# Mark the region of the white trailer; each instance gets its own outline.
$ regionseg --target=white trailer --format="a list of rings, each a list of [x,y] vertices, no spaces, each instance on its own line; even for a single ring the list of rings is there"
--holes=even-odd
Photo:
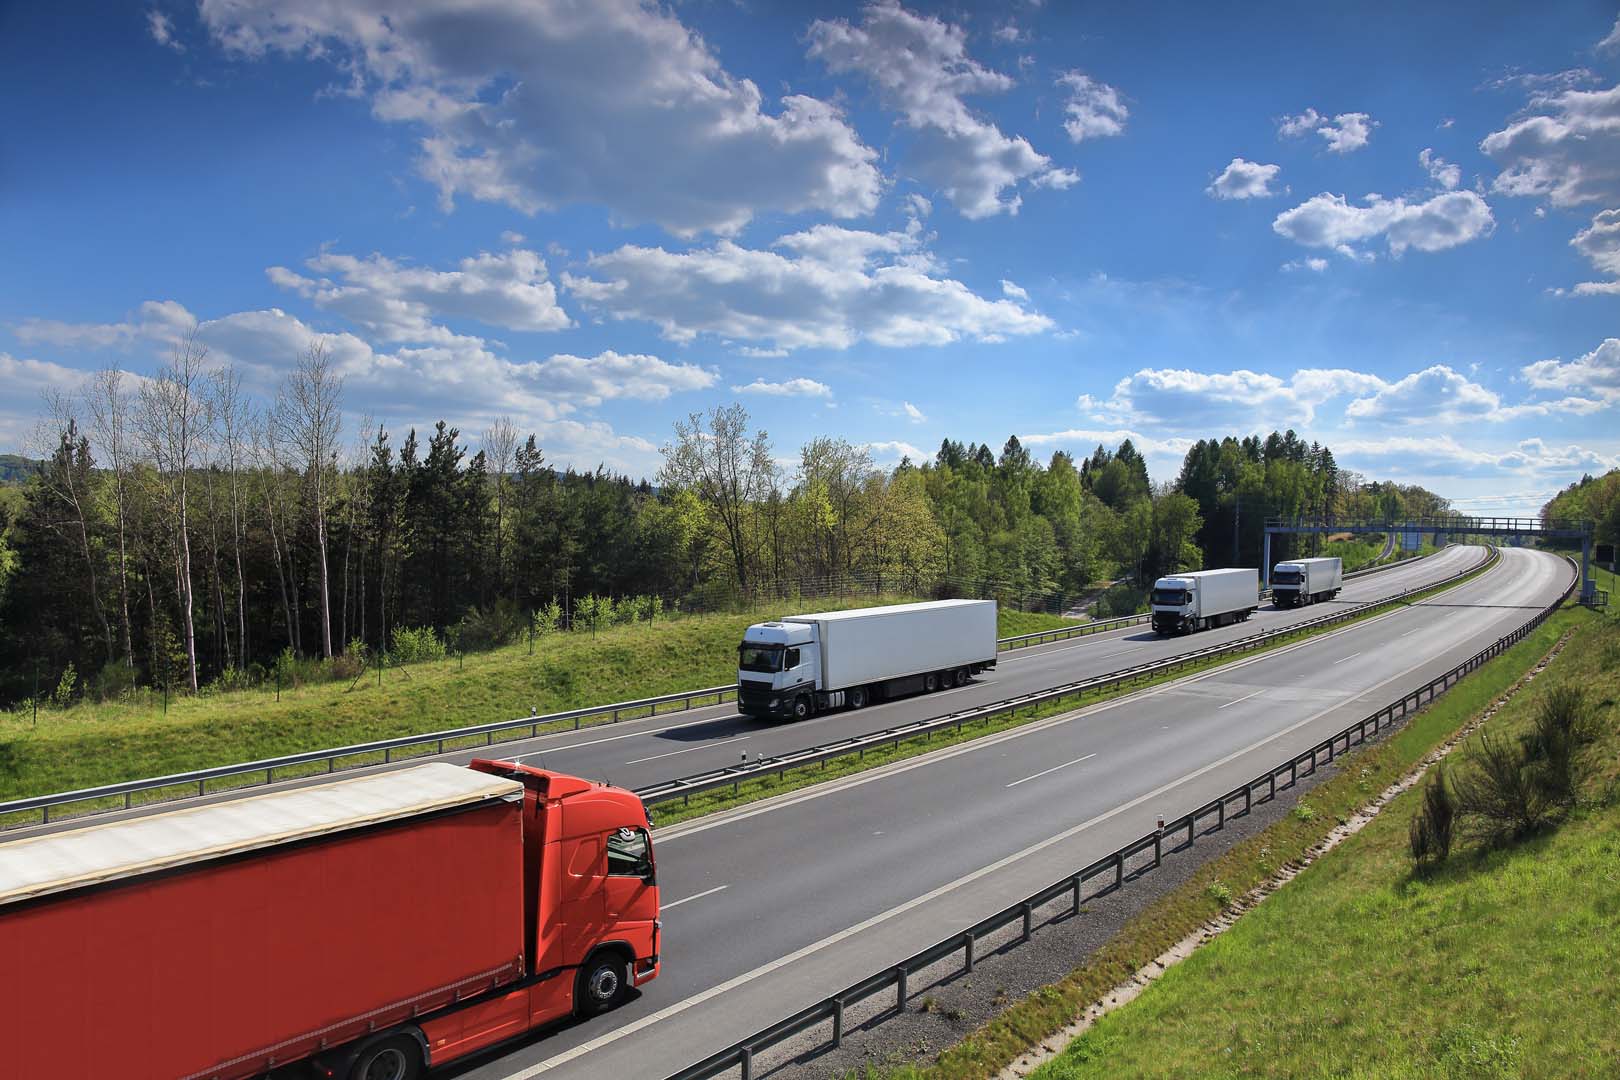
[[[873,701],[965,684],[971,676],[995,667],[997,651],[996,602],[987,600],[948,600],[789,616],[748,627],[739,649],[738,702],[740,712],[756,716],[805,718],[818,711],[843,707],[859,708]]]
[[[1151,597],[1152,609],[1151,622],[1153,630],[1160,634],[1185,633],[1230,622],[1244,621],[1258,608],[1258,571],[1253,568],[1229,568],[1192,572],[1162,577],[1155,582]]]
[[[1342,586],[1343,576],[1341,559],[1337,557],[1319,557],[1276,563],[1272,575],[1272,589],[1274,602],[1277,607],[1293,607],[1329,600],[1337,596]]]

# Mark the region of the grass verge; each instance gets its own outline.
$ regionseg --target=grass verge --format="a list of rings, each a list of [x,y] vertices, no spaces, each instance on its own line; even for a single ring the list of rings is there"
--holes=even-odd
[[[1018,727],[1035,721],[1133,694],[1242,659],[1247,659],[1328,632],[1341,629],[1390,610],[1382,604],[1344,622],[1305,634],[1287,636],[1235,656],[1211,657],[1141,681],[965,723],[947,731],[904,738],[885,746],[740,782],[732,789],[718,789],[689,797],[689,801],[661,803],[653,807],[654,823],[663,827],[770,798]],[[1438,585],[1406,597],[1408,605],[1466,583],[1495,564],[1493,559],[1457,581]]]
[[[1029,1048],[1059,1030],[1089,1005],[1223,910],[1221,897],[1240,896],[1320,842],[1330,831],[1482,711],[1548,651],[1565,630],[1593,622],[1589,612],[1565,608],[1503,656],[1493,660],[1433,704],[1413,716],[1397,733],[1340,761],[1340,772],[1312,790],[1293,814],[1199,868],[1188,880],[1130,920],[1111,940],[1065,978],[1015,1004],[930,1063],[869,1070],[867,1075],[885,1080],[978,1080],[995,1074]],[[1369,1010],[1384,1011],[1388,986],[1358,1001],[1323,992],[1333,979],[1320,983],[1305,996],[1334,996],[1340,1022]],[[1184,1075],[1224,1075],[1230,1063],[1221,1046]],[[1204,1019],[1218,1026],[1232,1003],[1226,1000]],[[1366,928],[1361,923],[1335,925],[1354,939]],[[1160,1017],[1173,1033],[1192,1017]],[[1301,961],[1298,954],[1288,952],[1286,962],[1270,959],[1276,967],[1289,967]],[[1108,1076],[1136,1075],[1131,1067],[1114,1064]],[[1276,1001],[1285,1010],[1298,1002],[1283,996]],[[1249,993],[1241,988],[1231,991],[1239,1000]],[[1406,823],[1401,817],[1398,830],[1404,839]]]
[[[1620,719],[1620,628],[1611,621],[1586,617],[1568,646],[1539,678],[1488,721],[1487,729],[1515,737],[1529,728],[1538,705],[1557,687],[1582,687],[1595,710],[1599,738],[1583,752],[1586,775],[1574,809],[1562,822],[1516,844],[1492,849],[1468,844],[1435,871],[1413,874],[1406,833],[1422,792],[1406,791],[1365,828],[1165,976],[1133,1003],[1104,1018],[1034,1075],[1039,1080],[1075,1080],[1114,1076],[1459,1078],[1613,1076],[1620,1072],[1620,988],[1612,978],[1620,963]]]

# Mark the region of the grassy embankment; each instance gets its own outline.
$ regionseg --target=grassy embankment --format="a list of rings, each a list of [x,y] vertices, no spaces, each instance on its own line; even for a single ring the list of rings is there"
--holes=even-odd
[[[1360,1024],[1394,1021],[1425,997],[1407,966],[1412,949],[1469,937],[1460,918],[1483,898],[1441,897],[1431,885],[1412,886],[1405,846],[1413,799],[1404,795],[1359,835],[1243,918],[1235,929],[1170,973],[1134,1004],[1107,1018],[1040,1073],[1040,1080],[1066,1080],[1081,1076],[1174,1075],[1395,1076],[1393,1057],[1364,1072],[1348,1059],[1318,1068],[1310,1057],[1325,1038],[1342,1048],[1367,1048],[1389,1032],[1362,1030],[1356,1038],[1344,1038]],[[1485,710],[1571,629],[1581,634],[1549,672],[1569,672],[1571,655],[1620,657],[1620,632],[1595,649],[1589,635],[1600,622],[1582,609],[1566,609],[1408,721],[1399,732],[1343,761],[1342,771],[1311,791],[1288,817],[1201,867],[1182,884],[1140,913],[1065,979],[1020,1001],[927,1064],[867,1071],[886,1080],[977,1080],[994,1074],[1072,1019],[1286,864],[1305,855],[1334,828]],[[1472,998],[1469,1012],[1492,1009],[1484,954],[1460,955],[1448,972],[1451,999]],[[1362,880],[1325,868],[1356,855],[1375,843],[1386,881],[1376,899]],[[1283,898],[1323,880],[1350,883],[1337,910]],[[1393,969],[1386,978],[1366,980],[1342,970],[1351,957]],[[1499,946],[1511,941],[1496,912],[1481,907],[1478,912]],[[1520,896],[1515,906],[1540,906],[1544,917],[1558,923],[1559,911]],[[1535,853],[1527,850],[1513,873],[1533,868]],[[1599,889],[1616,894],[1611,853],[1609,878]],[[1556,995],[1536,1005],[1562,1014]],[[1426,1046],[1444,1051],[1440,1026]],[[1620,664],[1611,659],[1605,678],[1616,679]],[[1613,748],[1614,709],[1611,701],[1607,723]],[[1422,922],[1402,923],[1405,913],[1422,914]],[[1283,939],[1276,928],[1283,922],[1295,936]],[[1593,1022],[1616,1014],[1613,1001]],[[1607,830],[1614,835],[1615,811],[1609,808]],[[1217,978],[1223,991],[1205,993]]]
[[[1500,848],[1459,839],[1447,861],[1431,872],[1414,873],[1406,829],[1420,802],[1418,788],[1397,797],[1368,827],[1326,856],[1120,1011],[1105,1018],[1035,1075],[1041,1080],[1123,1076],[1563,1077],[1620,1075],[1620,880],[1620,632],[1613,620],[1588,619],[1548,670],[1487,723],[1486,729],[1514,739],[1529,729],[1538,707],[1557,686],[1582,688],[1597,737],[1581,754],[1586,773],[1574,808],[1562,821]],[[1454,754],[1449,765],[1454,779],[1468,756]]]
[[[497,650],[384,670],[380,686],[374,669],[355,682],[319,682],[281,690],[251,690],[171,699],[167,708],[117,703],[85,704],[41,711],[36,725],[26,710],[0,715],[0,799],[54,792],[511,718],[533,709],[543,713],[725,684],[736,680],[735,648],[747,624],[783,614],[784,604],[777,602],[740,614],[696,615],[590,633],[564,633],[538,638],[531,656],[527,642]],[[1003,611],[1000,636],[1068,624],[1068,619]],[[816,607],[860,606],[861,602],[815,601]]]

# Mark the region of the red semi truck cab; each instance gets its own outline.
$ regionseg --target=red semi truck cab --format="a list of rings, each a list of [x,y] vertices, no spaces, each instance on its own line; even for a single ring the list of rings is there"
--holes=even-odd
[[[0,1076],[150,1080],[239,1080],[266,1075],[409,1080],[436,1066],[567,1017],[609,1009],[659,973],[659,901],[647,813],[633,792],[508,762],[478,760],[466,768],[437,763],[0,843]]]

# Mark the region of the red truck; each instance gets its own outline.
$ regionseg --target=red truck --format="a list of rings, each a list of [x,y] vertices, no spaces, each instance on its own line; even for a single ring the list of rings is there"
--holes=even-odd
[[[439,763],[0,843],[0,1076],[31,1080],[239,1080],[273,1074],[364,1080],[411,1080],[433,1067],[567,1017],[604,1011],[659,973],[659,901],[647,813],[632,792],[508,762],[479,760],[466,768]]]

